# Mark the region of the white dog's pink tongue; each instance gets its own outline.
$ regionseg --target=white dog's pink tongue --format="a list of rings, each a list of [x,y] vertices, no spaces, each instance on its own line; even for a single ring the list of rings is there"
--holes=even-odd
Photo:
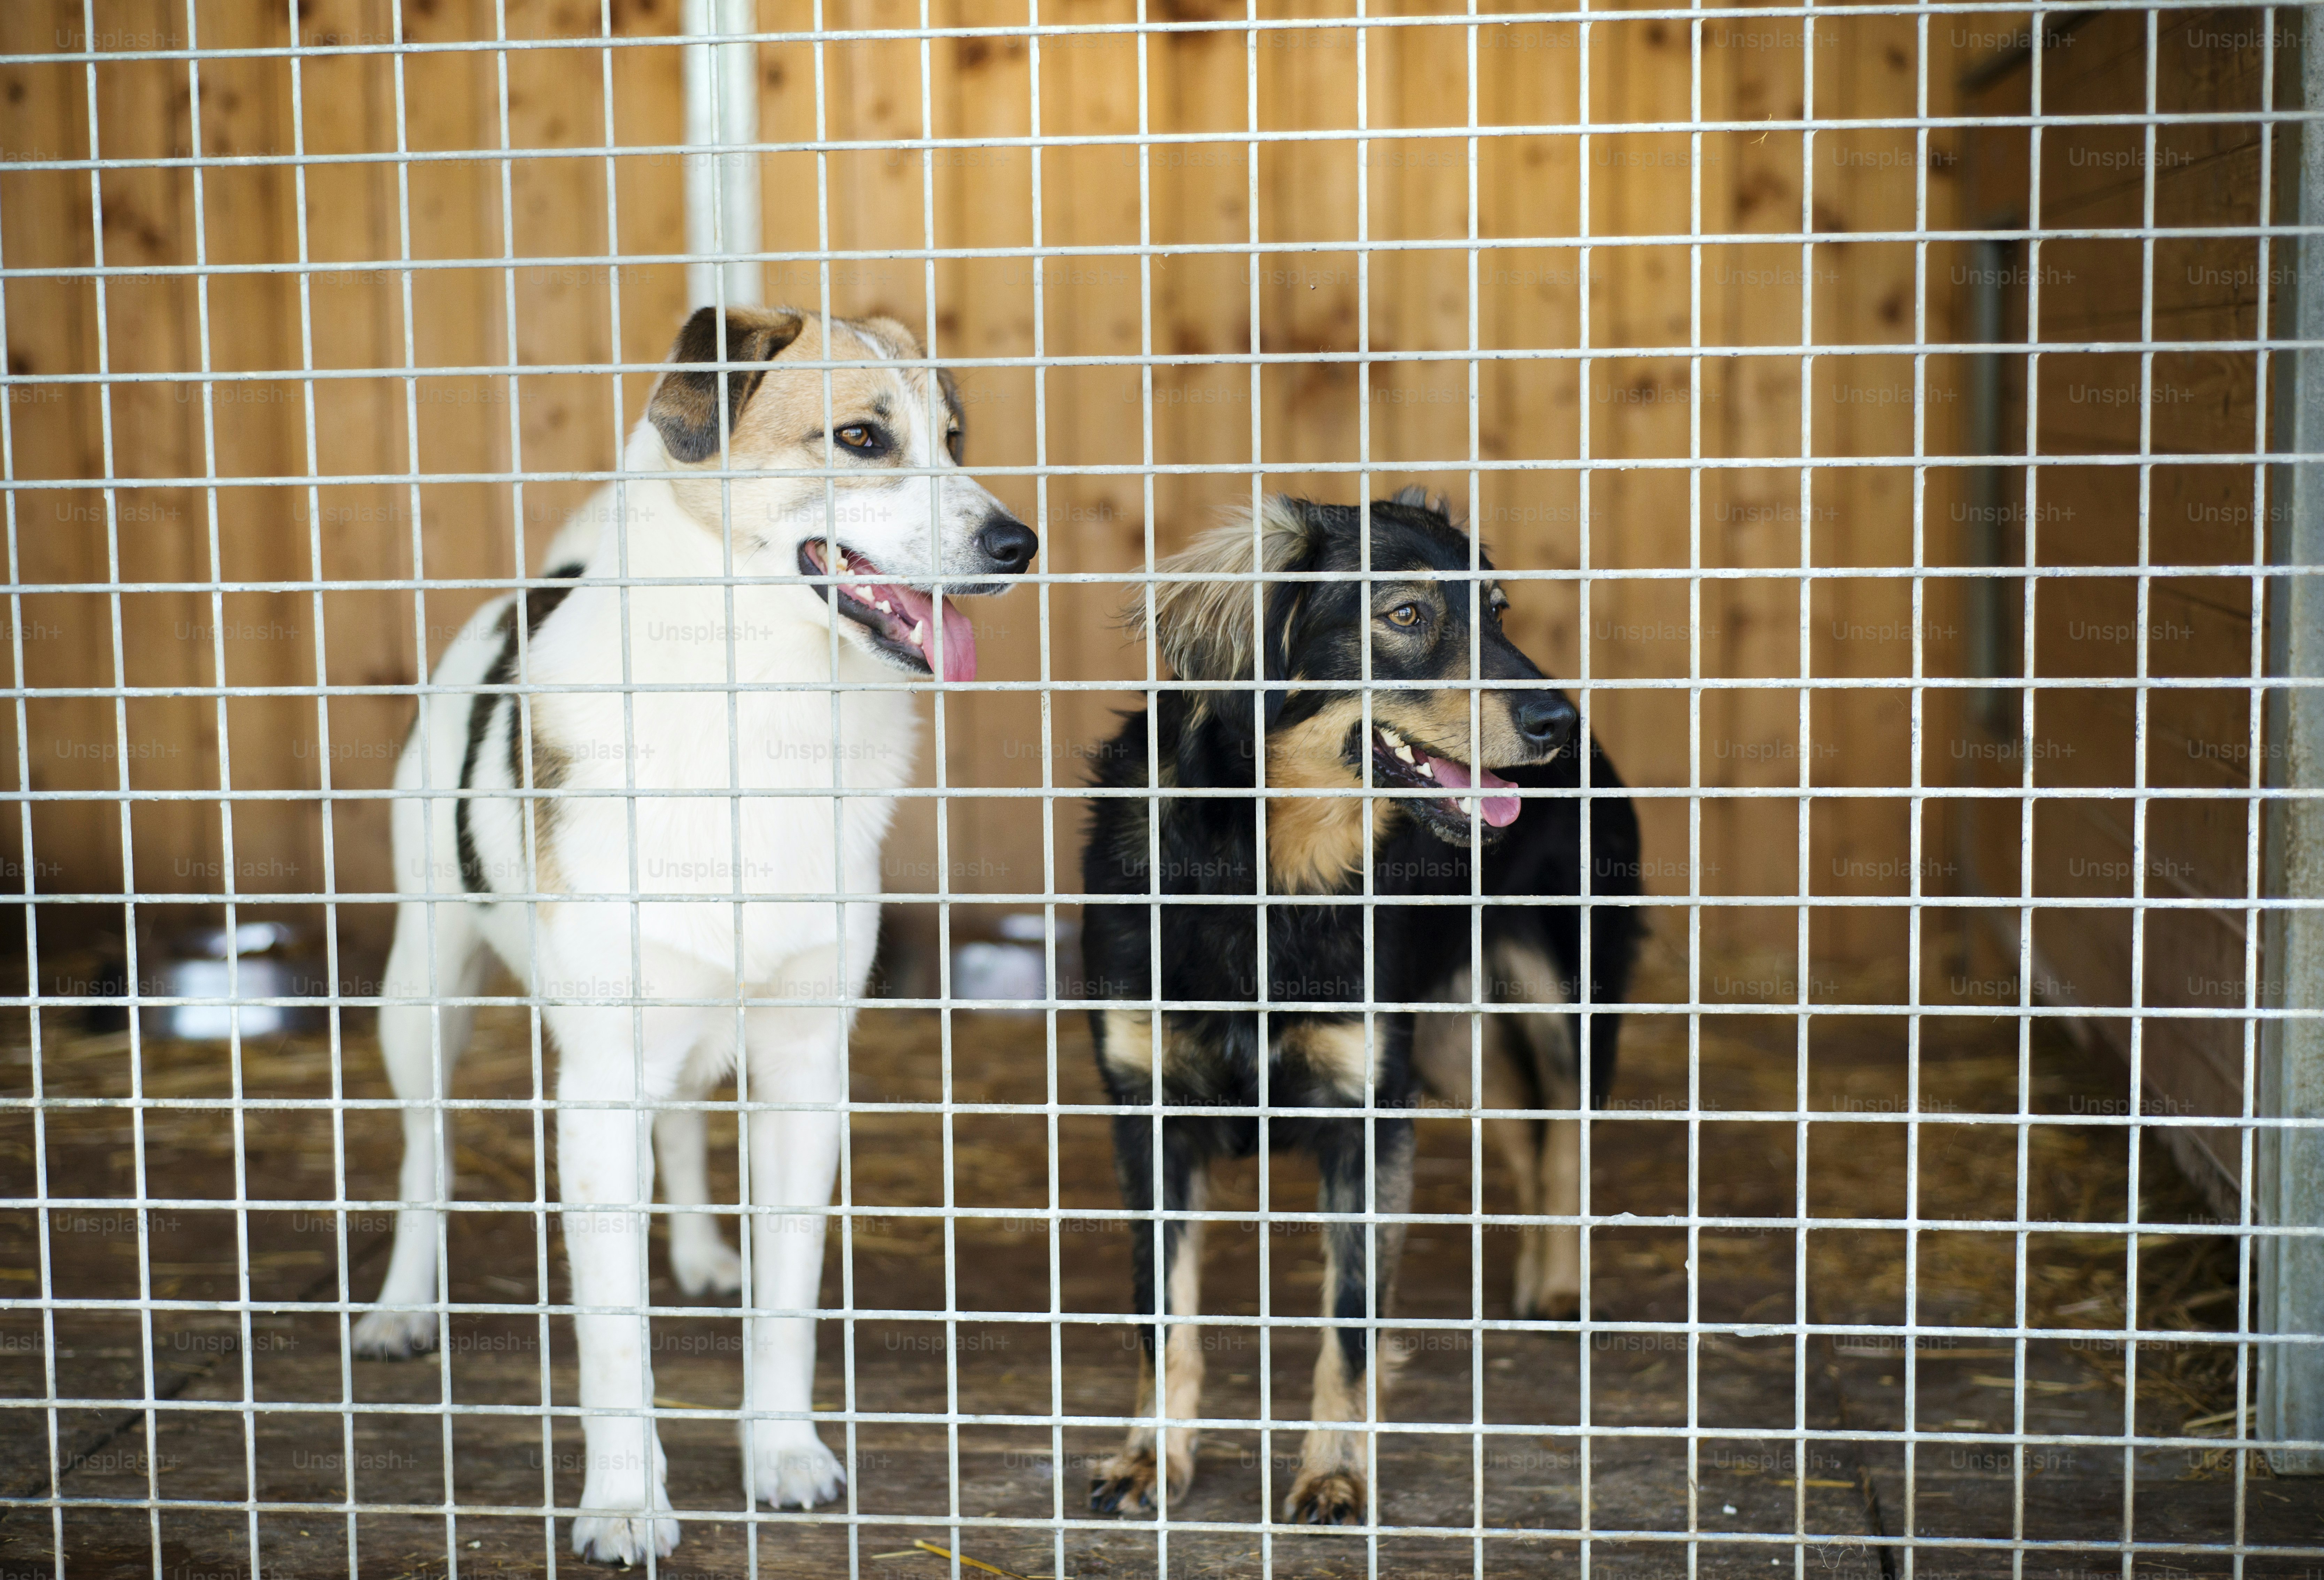
[[[945,681],[970,681],[975,678],[977,665],[974,630],[971,622],[952,599],[945,598],[941,635],[938,631],[931,596],[909,587],[897,586],[892,595],[909,629],[909,637],[926,656],[932,674]]]
[[[1523,801],[1514,795],[1487,796],[1479,799],[1482,820],[1495,827],[1505,827],[1515,821],[1521,812]],[[1438,783],[1455,791],[1471,788],[1471,780],[1466,765],[1431,753],[1430,764]],[[1481,770],[1478,788],[1488,790],[1510,790],[1516,788],[1489,768]],[[1454,796],[1452,803],[1465,812],[1464,798]]]

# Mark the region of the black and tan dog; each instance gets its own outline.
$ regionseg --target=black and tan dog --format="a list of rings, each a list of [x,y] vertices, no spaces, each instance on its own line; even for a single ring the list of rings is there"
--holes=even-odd
[[[1093,997],[1152,1002],[1153,919],[1159,910],[1162,1024],[1131,1003],[1092,1010],[1101,1073],[1117,1104],[1153,1105],[1158,1054],[1162,1210],[1200,1211],[1210,1164],[1258,1151],[1263,1063],[1268,1143],[1315,1157],[1324,1215],[1383,1214],[1368,1247],[1361,1223],[1327,1221],[1323,1316],[1349,1325],[1325,1330],[1316,1368],[1312,1421],[1285,1517],[1311,1524],[1365,1520],[1368,1433],[1319,1425],[1367,1419],[1370,1328],[1388,1310],[1411,1191],[1411,1106],[1422,1086],[1460,1105],[1470,1101],[1471,1016],[1363,1010],[1366,1005],[1472,1001],[1472,922],[1480,920],[1487,1004],[1539,1006],[1483,1016],[1483,1106],[1575,1109],[1582,909],[1510,901],[1577,895],[1585,845],[1574,707],[1501,631],[1502,592],[1443,508],[1412,489],[1370,507],[1370,581],[1361,576],[1362,511],[1279,498],[1163,564],[1153,591],[1153,634],[1179,680],[1243,685],[1158,691],[1151,722],[1141,709],[1101,752],[1098,784],[1157,794],[1097,799],[1083,860],[1090,895],[1218,897],[1210,903],[1088,904],[1084,938]],[[1574,1215],[1579,1202],[1578,1120],[1489,1122],[1517,1169],[1524,1214]],[[1160,1474],[1174,1501],[1192,1481],[1194,1437],[1139,1428],[1092,1483],[1094,1511],[1154,1505]],[[1514,1305],[1521,1316],[1572,1315],[1579,1307],[1579,1232],[1572,1224],[1526,1231]],[[1600,794],[1587,803],[1593,897],[1637,894],[1637,829],[1628,798]],[[1635,952],[1637,913],[1626,905],[1591,908],[1590,1003],[1620,1003]],[[1198,1314],[1201,1223],[1164,1220],[1163,1312],[1176,1319]],[[1114,1121],[1118,1176],[1130,1210],[1154,1211],[1155,1119],[1140,1112]],[[1163,1358],[1163,1420],[1196,1418],[1204,1354],[1196,1327],[1173,1321]],[[1155,1313],[1154,1219],[1134,1219],[1136,1311]],[[1590,1088],[1601,1096],[1612,1073],[1618,1016],[1591,1016]],[[1259,1048],[1258,908],[1230,898],[1257,894],[1266,870],[1267,1049]],[[1157,1332],[1143,1328],[1138,1414],[1154,1412]],[[1466,896],[1477,847],[1484,906],[1397,904],[1397,898]],[[1590,785],[1619,790],[1620,780],[1592,743]],[[1368,845],[1375,907],[1368,962],[1362,905]],[[1262,744],[1268,789],[1342,793],[1264,797],[1252,792]],[[1372,1116],[1279,1111],[1362,1109],[1370,1093]],[[1372,686],[1362,686],[1367,626]]]

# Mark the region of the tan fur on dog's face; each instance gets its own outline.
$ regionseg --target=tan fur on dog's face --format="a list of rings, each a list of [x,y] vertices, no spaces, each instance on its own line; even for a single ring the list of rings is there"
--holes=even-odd
[[[1578,718],[1571,703],[1508,638],[1500,621],[1507,600],[1483,554],[1437,504],[1410,491],[1361,509],[1275,498],[1159,564],[1148,601],[1156,642],[1179,679],[1198,684],[1185,706],[1189,725],[1264,735],[1269,786],[1285,789],[1388,790],[1383,803],[1454,845],[1492,836],[1473,830],[1506,827],[1522,809],[1500,772],[1545,762],[1565,748]],[[1277,797],[1270,800],[1270,863],[1279,883],[1332,885],[1351,869],[1363,849],[1358,797]]]
[[[897,365],[925,355],[909,329],[891,319],[830,319],[793,308],[733,308],[721,326],[713,310],[700,310],[682,331],[647,412],[675,469],[691,473],[670,485],[684,510],[705,524],[730,522],[738,559],[760,558],[757,568],[789,570],[803,543],[835,540],[897,580],[927,589],[941,577],[951,593],[1000,590],[989,579],[1024,567],[997,565],[977,542],[981,531],[1014,520],[996,498],[959,467],[964,434],[960,403],[948,376],[927,367]],[[829,476],[733,476],[733,471],[828,472]],[[722,404],[720,362],[769,365],[725,368]],[[791,364],[825,362],[846,365],[827,370]]]

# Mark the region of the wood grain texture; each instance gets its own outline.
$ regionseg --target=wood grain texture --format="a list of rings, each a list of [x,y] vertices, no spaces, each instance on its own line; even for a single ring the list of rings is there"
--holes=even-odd
[[[1594,692],[1593,718],[1639,785],[1802,785],[1798,676],[1910,673],[1910,595],[1895,581],[1835,583],[1810,596],[1786,573],[1800,566],[1910,563],[1912,468],[1823,474],[1803,499],[1800,460],[1912,448],[1909,355],[1802,360],[1798,342],[1909,345],[1917,265],[1933,338],[1951,332],[1950,251],[1849,243],[1849,229],[1912,222],[1909,135],[1636,134],[1624,126],[1689,115],[1793,115],[1805,101],[1804,36],[1794,23],[1623,21],[1467,27],[1444,0],[1399,0],[1391,14],[1443,16],[1443,28],[1370,30],[1362,45],[1368,142],[1221,143],[1046,149],[1038,162],[1045,245],[1135,243],[1173,245],[1261,241],[1259,255],[1077,256],[1043,262],[1040,346],[1054,355],[1372,352],[1368,376],[1348,363],[1157,366],[1150,423],[1135,367],[977,371],[966,378],[973,461],[1115,467],[1118,472],[997,485],[1044,531],[1048,568],[1130,574],[1167,553],[1250,490],[1238,473],[1139,478],[1140,462],[1371,464],[1378,494],[1415,481],[1447,490],[1508,568],[1572,571],[1584,563],[1581,481],[1566,469],[1467,472],[1483,461],[1765,457],[1763,469],[1594,473],[1589,484],[1589,613],[1571,579],[1517,587],[1519,637],[1560,674],[1751,679],[1766,686],[1706,692],[1693,740],[1683,692]],[[680,165],[663,155],[617,160],[612,229],[601,157],[509,162],[504,226],[501,67],[490,53],[409,58],[401,91],[410,146],[474,155],[409,168],[411,252],[476,266],[412,273],[409,331],[419,377],[406,381],[399,186],[393,169],[318,165],[308,174],[307,245],[332,264],[308,293],[318,364],[382,369],[381,378],[317,389],[317,469],[323,475],[420,468],[417,486],[327,484],[304,490],[235,490],[223,522],[229,573],[300,578],[363,577],[433,576],[503,577],[533,563],[582,484],[429,481],[445,474],[604,466],[650,375],[429,376],[432,366],[659,357],[684,306],[677,266],[528,262],[669,250],[682,230]],[[830,268],[833,309],[897,315],[952,356],[1029,355],[1036,347],[1032,264],[896,257],[921,247],[1028,245],[1036,162],[1024,147],[769,155],[762,167],[768,248],[812,252],[825,189],[831,245],[881,255]],[[1051,38],[1039,50],[1039,131],[1074,135],[1238,129],[1260,131],[1358,126],[1355,31],[1161,35],[1128,37]],[[1888,802],[1820,802],[1802,872],[1796,801],[1708,803],[1701,873],[1687,869],[1683,801],[1648,805],[1655,891],[1792,897],[1857,891],[1907,861],[1904,815]],[[682,126],[678,49],[596,50],[597,8],[581,0],[526,0],[508,11],[511,34],[575,44],[508,58],[506,139],[514,149],[595,148],[611,115],[618,143],[669,143]],[[923,49],[914,40],[763,48],[761,114],[770,139],[812,138],[818,121],[834,140],[920,135]],[[948,785],[1070,785],[1121,693],[1058,695],[1044,718],[1034,699],[964,696],[945,703]],[[948,805],[949,872],[936,864],[934,807],[911,808],[890,855],[892,889],[972,893],[1073,886],[1044,856],[1040,819],[969,794]],[[334,681],[408,684],[485,593],[440,588],[423,595],[334,593],[322,601],[320,671]],[[927,47],[927,129],[944,137],[1033,130],[1034,51],[1022,42],[938,40]],[[1909,111],[1923,63],[1912,19],[1839,17],[1818,25],[1816,108],[1831,116]],[[392,147],[397,88],[385,60],[322,57],[303,66],[307,145],[318,152]],[[1808,784],[1904,783],[1910,763],[1893,693],[1838,698],[1812,715]],[[300,294],[290,276],[242,274],[213,282],[211,330],[220,365],[298,370]],[[264,167],[210,174],[212,256],[255,262],[297,256],[291,174]],[[1135,682],[1146,659],[1109,621],[1128,585],[1055,587],[1046,596],[1050,674]],[[321,723],[309,698],[231,708],[235,783],[321,784]],[[289,148],[288,72],[264,61],[206,65],[208,140],[240,152]],[[1592,137],[1481,138],[1476,150],[1476,231],[1541,244],[1479,253],[1449,250],[1356,255],[1359,193],[1373,240],[1458,240],[1471,229],[1469,145],[1413,131],[1575,117],[1587,99]],[[230,674],[311,685],[318,664],[314,600],[290,591],[241,599],[240,626],[297,628],[298,640],[228,644]],[[294,380],[220,427],[222,467],[277,476],[307,468],[303,398]],[[393,697],[330,702],[330,784],[384,785],[411,703]],[[93,366],[88,288],[58,285],[36,326],[12,310],[15,346],[42,366]],[[1028,592],[977,609],[991,675],[1037,675],[1044,599]],[[244,810],[236,845],[294,855],[297,889],[319,877],[320,816],[311,802]],[[101,807],[41,810],[75,884],[116,886]],[[0,113],[11,147],[75,134],[78,79],[56,71]],[[381,811],[349,802],[334,811],[338,890],[384,886]],[[1685,232],[1793,230],[1808,216],[1829,244],[1579,248],[1582,238]],[[39,657],[54,683],[107,672],[101,598]],[[1480,346],[1564,350],[1581,344],[1585,300],[1591,345],[1634,353],[1580,365],[1500,360],[1469,368],[1411,356]],[[323,0],[304,14],[308,42],[385,35],[385,0]],[[1958,443],[1957,370],[1931,360],[1923,445],[1938,455]],[[44,462],[90,476],[94,416],[69,398],[36,419],[80,436]],[[826,0],[832,28],[915,26],[906,0]],[[407,6],[413,37],[489,37],[488,14]],[[1621,574],[1698,561],[1769,573],[1702,589]],[[766,270],[769,298],[816,305],[823,272],[779,255]],[[1844,917],[1816,934],[1835,958],[1892,959],[1897,952]],[[669,37],[675,5],[638,0],[613,10],[622,37]],[[138,651],[141,673],[201,681],[199,642]],[[1056,0],[1046,23],[1133,21],[1132,0]],[[172,808],[153,839],[216,864],[192,810]],[[1921,484],[1932,561],[1955,479],[1938,469]],[[946,0],[938,24],[1016,21],[1001,0]],[[1932,165],[1925,220],[1941,227],[1957,209],[1954,171]],[[1318,469],[1270,485],[1348,498],[1354,476]],[[1930,589],[1924,663],[1943,673],[1945,591]],[[1941,103],[1959,63],[1940,25],[1924,68]],[[70,182],[25,174],[15,181],[68,220]],[[1715,912],[1711,941],[1763,932],[1763,913]],[[809,0],[761,0],[765,25],[807,26]],[[143,356],[184,336],[185,310],[161,307]],[[55,249],[70,226],[38,239],[12,204],[9,246]],[[167,550],[201,575],[200,537],[181,519]],[[1228,0],[1179,0],[1173,17],[1240,19]],[[139,439],[146,466],[194,442],[183,418],[173,439]],[[1688,359],[1695,345],[1766,346],[1763,357]],[[1052,808],[1056,849],[1070,852],[1079,819]],[[156,733],[198,741],[201,707]],[[74,577],[102,579],[84,530]],[[217,782],[210,757],[172,770]]]
[[[2250,467],[2197,462],[2151,467],[2144,503],[2148,590],[2143,643],[2147,675],[2218,679],[2217,688],[2149,692],[2142,738],[2136,691],[2118,685],[2045,693],[2033,717],[2034,784],[2124,790],[2122,797],[2041,803],[2028,868],[2020,859],[2015,806],[1988,804],[1960,818],[1965,891],[2034,900],[2040,997],[2089,1009],[2094,1031],[2126,1058],[2136,1049],[2149,1113],[2230,1116],[2242,1111],[2243,1027],[2231,1021],[2129,1021],[2122,1007],[2230,1009],[2244,1004],[2248,819],[2256,738],[2246,681],[2254,673],[2252,580],[2172,574],[2178,566],[2254,561],[2264,554],[2264,513]],[[2039,279],[2038,342],[2140,337],[2142,292],[2151,289],[2153,333],[2159,341],[2255,335],[2264,282],[2279,302],[2290,277],[2249,238],[2170,237],[2169,227],[2258,222],[2262,130],[2253,123],[2160,127],[2151,152],[2142,130],[2121,126],[2051,129],[2040,148],[2043,225],[2136,226],[2152,172],[2157,242],[2095,237],[2044,245],[2037,271],[2021,249],[2010,261],[2007,336],[2025,335],[2027,285]],[[2038,467],[2038,497],[2028,519],[2024,467],[2003,469],[2004,559],[2038,568],[2006,590],[2007,672],[2016,674],[2024,596],[2034,597],[2033,674],[2116,681],[2140,673],[2138,577],[2040,577],[2038,568],[2141,563],[2139,470],[2066,463]],[[2144,374],[2138,355],[2051,352],[2041,359],[2029,424],[2024,357],[2004,358],[2003,449],[2047,456],[2139,454],[2144,424],[2153,448],[2198,454],[2251,449],[2264,433],[2256,359],[2240,353],[2161,350]],[[2260,14],[2224,8],[2163,15],[2156,102],[2164,109],[2251,110],[2262,104]],[[2044,107],[2067,115],[2145,108],[2146,24],[2125,14],[2077,28],[2045,67]],[[1982,131],[1969,143],[1978,214],[2026,214],[2033,152],[2023,132]],[[1956,783],[2017,783],[2018,706],[2015,693],[1993,725],[1954,736]],[[2181,1162],[2232,1212],[2241,1147],[2234,1131],[2169,1131]],[[2221,903],[2147,917],[2136,930],[2126,912],[2076,909],[2072,901],[2134,895]],[[2148,785],[2227,792],[2215,800],[2145,803],[2143,858],[2135,784],[2142,753]],[[2001,78],[1969,104],[1999,114],[2029,103],[2023,70]],[[1978,984],[2008,969],[1978,945],[1963,981]]]

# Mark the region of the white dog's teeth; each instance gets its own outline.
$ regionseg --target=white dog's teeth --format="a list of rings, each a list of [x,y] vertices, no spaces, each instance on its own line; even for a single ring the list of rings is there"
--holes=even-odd
[[[912,643],[917,646],[924,643],[927,624],[925,621],[917,621],[908,637]]]
[[[895,612],[890,602],[885,599],[876,600],[876,608],[881,612],[893,615]]]
[[[1398,743],[1396,747],[1394,754],[1406,764],[1413,764],[1416,761],[1414,750],[1407,744]]]

